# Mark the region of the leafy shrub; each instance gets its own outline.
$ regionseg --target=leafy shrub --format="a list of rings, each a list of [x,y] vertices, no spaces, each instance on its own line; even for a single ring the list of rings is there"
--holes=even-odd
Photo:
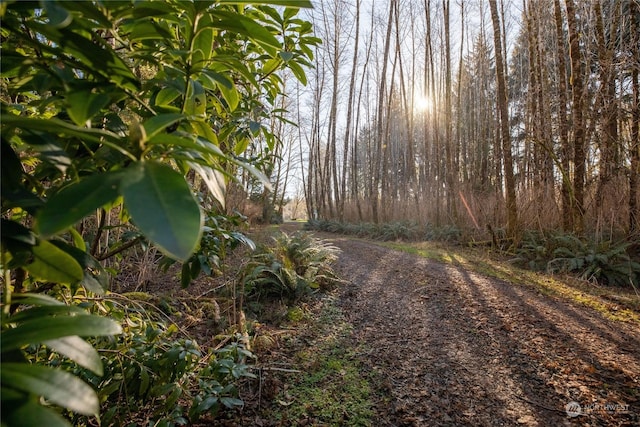
[[[273,238],[273,245],[261,245],[253,255],[245,270],[242,281],[245,293],[248,297],[258,299],[269,296],[281,298],[293,302],[318,289],[335,283],[337,279],[330,265],[336,259],[337,248],[312,237],[308,234],[299,232],[291,235],[283,233]]]
[[[84,376],[97,390],[103,410],[101,420],[104,425],[128,425],[134,417],[146,416],[155,425],[171,426],[192,423],[205,414],[217,415],[223,408],[239,408],[243,403],[238,397],[237,384],[240,379],[253,377],[245,361],[254,356],[237,341],[219,350],[205,353],[194,339],[177,337],[178,329],[174,324],[167,326],[160,313],[148,308],[142,309],[129,300],[125,306],[119,301],[107,299],[95,305],[108,313],[111,317],[121,318],[125,331],[115,339],[97,339],[94,343],[100,351],[104,367],[104,375],[99,377],[84,370],[78,371],[78,375]]]
[[[247,218],[240,214],[231,215],[211,214],[206,216],[203,228],[203,233],[200,243],[190,258],[182,264],[181,273],[181,285],[185,288],[202,274],[210,276],[222,270],[224,260],[230,252],[242,245],[254,251],[255,247],[254,242],[239,230],[242,226],[248,226]],[[160,263],[165,271],[176,261],[166,256]]]
[[[582,279],[591,280],[604,284],[621,286],[636,285],[640,284],[640,263],[633,261],[627,253],[628,243],[621,243],[615,244],[608,242],[598,243],[585,243],[579,244],[572,242],[571,244],[557,247],[553,252],[554,258],[547,263],[547,270],[551,272],[570,272],[578,274]]]
[[[335,233],[351,235],[385,241],[397,240],[410,241],[414,241],[423,239],[452,242],[459,242],[462,237],[462,231],[456,225],[449,225],[441,227],[435,227],[430,224],[422,226],[416,223],[410,222],[397,222],[380,224],[368,223],[347,223],[336,221],[321,219],[311,219],[305,225],[305,229],[323,231]]]
[[[435,227],[428,224],[425,228],[425,236],[426,240],[435,241],[453,242],[454,243],[460,242],[462,238],[462,230],[458,227],[454,225],[447,225],[439,227]]]
[[[104,260],[116,252],[97,253],[102,231],[125,226],[137,235],[132,244],[147,240],[168,257],[188,262],[184,283],[215,262],[215,252],[191,259],[199,246],[204,251],[221,249],[214,241],[200,245],[205,211],[219,210],[225,201],[226,182],[243,168],[265,184],[268,180],[253,161],[242,158],[249,151],[275,152],[278,141],[264,124],[281,113],[273,110],[283,84],[278,72],[288,68],[299,81],[306,82],[303,68],[312,57],[311,47],[320,41],[311,35],[312,24],[296,18],[297,6],[310,7],[310,1],[294,0],[286,3],[292,8],[277,10],[267,5],[241,6],[212,1],[170,1],[156,2],[3,2],[0,8],[2,47],[2,76],[0,96],[1,128],[1,177],[3,302],[2,311],[2,400],[3,426],[69,426],[60,414],[66,411],[98,417],[99,401],[95,391],[71,373],[79,365],[98,376],[104,371],[95,349],[80,337],[119,334],[120,325],[69,303],[80,289],[99,295],[106,287],[106,274],[97,259]],[[195,351],[185,343],[166,346],[153,355],[142,352],[139,357],[166,359],[177,353],[189,365],[188,355]],[[38,356],[42,344],[76,362],[63,370]],[[204,205],[194,197],[195,186],[206,187],[217,209]],[[104,217],[117,208],[119,224],[104,224]],[[95,218],[96,212],[102,212],[94,230],[85,230],[86,220]],[[138,359],[138,374],[153,369]],[[138,356],[116,347],[126,361]],[[118,251],[132,246],[128,243],[111,249]],[[137,392],[146,388],[142,379]],[[206,237],[216,238],[217,229]]]
[[[50,363],[46,355],[37,357],[33,354],[37,350],[49,352],[54,351],[69,365],[76,369],[81,368],[97,377],[103,375],[103,365],[97,351],[81,337],[119,334],[121,330],[120,325],[109,319],[91,314],[77,305],[68,305],[50,296],[39,294],[21,293],[11,298],[16,310],[9,316],[3,314],[2,351],[2,364],[0,373],[2,381],[2,413],[3,425],[42,425],[64,426],[68,424],[61,414],[60,409],[40,404],[35,396],[41,396],[52,404],[64,409],[92,417],[99,413],[99,399],[93,388],[72,373],[74,369],[62,369],[59,363]]]
[[[640,262],[633,260],[627,251],[632,245],[628,242],[597,242],[580,239],[573,235],[561,234],[553,234],[546,236],[541,233],[530,232],[525,235],[521,246],[518,251],[518,257],[514,261],[525,264],[531,269],[545,270],[552,273],[572,273],[583,279],[609,285],[626,286],[630,284],[636,285],[640,284]]]

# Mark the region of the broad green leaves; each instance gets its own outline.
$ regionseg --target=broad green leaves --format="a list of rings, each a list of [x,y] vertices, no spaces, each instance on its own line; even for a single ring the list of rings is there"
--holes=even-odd
[[[122,174],[113,172],[96,174],[88,177],[77,183],[70,185],[51,197],[36,216],[37,224],[36,230],[43,236],[52,236],[64,230],[118,197],[119,193],[118,189]]]
[[[90,386],[70,373],[63,371],[35,365],[29,365],[22,363],[3,363],[0,378],[2,384],[12,386],[17,390],[45,398],[53,403],[64,407],[72,411],[87,415],[97,415],[99,411],[99,404],[98,397]]]
[[[44,236],[52,236],[70,227],[97,209],[113,201],[120,195],[124,196],[125,205],[134,222],[147,237],[169,255],[177,259],[187,259],[197,245],[201,234],[201,212],[192,192],[183,176],[169,167],[155,162],[138,162],[123,171],[93,175],[64,189],[52,197],[37,215],[37,230]],[[33,248],[34,262],[24,267],[39,278],[60,283],[75,283],[83,278],[82,270],[73,257],[44,241]],[[195,164],[216,197],[222,197],[224,179],[208,169]],[[180,119],[182,115],[163,115],[146,122],[147,135],[156,135],[159,130]]]
[[[96,114],[110,102],[109,96],[101,93],[88,93],[85,91],[78,91],[70,93],[67,97],[67,112],[76,125],[80,126],[84,126],[88,120],[95,116]]]
[[[13,403],[3,407],[3,420],[10,425],[42,425],[67,426],[71,425],[52,411],[35,404],[27,396],[40,396],[55,404],[80,414],[95,415],[99,414],[99,400],[93,388],[72,374],[60,369],[20,362],[20,357],[16,357],[16,352],[27,345],[43,344],[98,375],[102,375],[103,369],[100,357],[95,349],[79,336],[97,336],[118,334],[122,332],[120,325],[112,320],[97,316],[90,315],[77,307],[65,305],[56,300],[45,295],[32,294],[23,294],[15,298],[16,302],[30,304],[31,308],[26,309],[7,319],[3,318],[2,345],[2,362],[0,372],[0,380],[3,392],[3,399]]]
[[[122,247],[121,230],[143,237],[168,256],[188,263],[191,277],[219,261],[217,252],[235,238],[223,229],[202,243],[203,211],[193,193],[205,187],[210,195],[199,196],[214,217],[224,210],[228,182],[247,173],[268,186],[267,163],[260,160],[273,154],[275,141],[266,124],[281,119],[276,107],[286,69],[305,82],[304,68],[312,58],[311,24],[295,17],[299,7],[311,7],[310,1],[191,1],[169,0],[161,2],[142,1],[94,2],[8,2],[2,4],[2,94],[0,98],[2,157],[2,230],[1,267],[5,273],[2,327],[2,404],[12,409],[2,416],[7,426],[69,425],[56,411],[39,404],[38,397],[79,414],[98,415],[100,405],[92,389],[72,374],[46,366],[49,362],[33,352],[46,347],[100,376],[103,370],[96,350],[81,337],[120,333],[118,324],[44,295],[52,287],[57,298],[73,301],[90,293],[101,294],[108,289],[107,273],[99,263]],[[23,289],[38,289],[43,295],[23,294]],[[230,407],[239,403],[233,399],[222,402]]]
[[[73,257],[46,240],[44,240],[32,248],[33,261],[25,265],[23,268],[39,279],[55,283],[68,284],[73,284],[79,282],[83,277],[83,269]]]
[[[290,7],[307,8],[312,8],[313,6],[311,0],[269,0],[265,1],[247,0],[220,0],[219,2],[222,4],[246,4],[248,3],[255,4],[278,5]]]
[[[195,249],[201,236],[202,215],[199,206],[183,176],[167,166],[153,162],[140,162],[128,170],[126,177],[123,181],[122,192],[124,197],[125,205],[133,220],[144,234],[170,256],[185,261]]]

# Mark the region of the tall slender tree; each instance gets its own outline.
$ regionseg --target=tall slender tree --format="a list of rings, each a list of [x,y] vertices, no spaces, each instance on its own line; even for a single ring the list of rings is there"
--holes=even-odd
[[[576,233],[582,234],[585,226],[584,215],[586,163],[585,152],[585,129],[583,105],[584,91],[584,68],[580,44],[580,31],[578,24],[575,4],[573,0],[565,0],[569,35],[571,70],[570,82],[572,95],[571,114],[572,121],[574,173],[573,188],[575,203],[573,227]]]
[[[500,137],[502,148],[505,182],[507,217],[507,234],[513,238],[517,238],[518,228],[518,213],[515,189],[515,178],[514,174],[509,120],[508,107],[508,97],[506,85],[505,68],[503,57],[502,42],[500,19],[497,8],[496,0],[489,0],[491,14],[493,27],[496,68],[497,92],[497,108],[499,113],[500,131]]]

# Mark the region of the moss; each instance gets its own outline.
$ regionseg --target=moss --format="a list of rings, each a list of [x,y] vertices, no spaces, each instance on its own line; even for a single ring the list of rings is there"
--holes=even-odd
[[[311,326],[318,332],[309,348],[296,352],[296,361],[301,372],[276,399],[281,404],[273,417],[292,425],[300,423],[311,425],[344,426],[371,426],[373,414],[371,398],[372,388],[368,381],[356,356],[356,352],[349,343],[351,327],[346,321],[341,310],[331,298],[326,298],[321,312]]]
[[[306,316],[304,310],[297,306],[289,309],[287,313],[287,318],[290,322],[295,323],[297,323],[305,319]]]

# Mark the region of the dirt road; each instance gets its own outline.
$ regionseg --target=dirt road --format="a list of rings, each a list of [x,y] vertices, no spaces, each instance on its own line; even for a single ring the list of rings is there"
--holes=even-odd
[[[638,325],[610,321],[590,309],[543,295],[521,286],[490,278],[456,267],[385,248],[370,242],[331,236],[331,241],[343,251],[335,265],[340,276],[349,282],[344,291],[342,308],[354,326],[355,341],[365,350],[360,354],[364,366],[377,374],[381,381],[376,400],[377,426],[563,426],[623,426],[640,425],[640,333]]]

